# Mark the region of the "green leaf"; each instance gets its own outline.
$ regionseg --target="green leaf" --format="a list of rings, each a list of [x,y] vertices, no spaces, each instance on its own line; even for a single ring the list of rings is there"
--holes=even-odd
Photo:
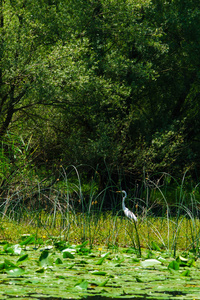
[[[52,266],[53,263],[51,258],[50,258],[48,250],[44,250],[41,254],[39,260],[39,264],[41,267],[45,267]]]
[[[45,269],[43,268],[39,268],[41,269],[38,269],[34,272],[40,273],[44,273],[45,271]]]
[[[49,254],[49,251],[47,250],[43,250],[40,256],[39,261],[43,260],[48,258]]]
[[[152,241],[151,246],[152,250],[159,251],[161,251],[160,247],[158,246],[156,242]]]
[[[148,259],[146,260],[141,262],[141,266],[144,268],[152,267],[158,265],[162,264],[161,263],[159,260],[155,259]]]
[[[67,258],[74,259],[75,257],[73,254],[67,251],[63,251],[63,258]]]
[[[98,260],[99,261],[95,264],[97,265],[101,265],[108,256],[109,256],[110,252],[109,252],[105,254]]]
[[[169,263],[168,268],[168,269],[179,270],[179,263],[177,261],[173,261]]]
[[[21,256],[17,261],[17,263],[21,262],[27,259],[28,259],[28,254],[25,254]]]
[[[3,246],[4,253],[5,252],[11,254],[15,253],[14,252],[14,250],[12,246],[13,245],[7,244]]]
[[[176,260],[179,264],[179,266],[187,266],[188,264],[188,259],[185,258],[181,256],[178,256],[176,259]]]
[[[63,241],[57,241],[59,242],[55,242],[54,245],[55,247],[61,251],[65,249],[67,247],[65,242]]]
[[[132,258],[132,262],[134,263],[135,262],[140,262],[140,259],[138,258]]]
[[[0,270],[4,270],[6,268],[6,264],[4,263],[0,263]]]
[[[21,246],[18,244],[14,244],[16,245],[12,245],[11,247],[13,250],[13,254],[16,255],[20,255],[22,250]]]
[[[182,272],[181,275],[184,276],[189,276],[190,274],[190,270],[186,270]]]
[[[75,265],[75,263],[71,264],[68,268],[68,269],[72,269]]]
[[[101,283],[98,284],[99,287],[104,287],[107,283],[109,280],[110,279],[107,279]]]
[[[89,248],[79,248],[81,249],[77,249],[77,253],[79,254],[83,254],[86,255],[92,252],[91,251]]]
[[[6,272],[8,275],[15,277],[17,276],[21,276],[25,271],[21,268],[10,268],[12,269],[7,269]]]
[[[88,264],[85,260],[81,260],[76,262],[78,263],[76,264],[80,264],[84,265]]]
[[[18,268],[18,266],[13,263],[9,260],[5,259],[4,262],[6,266],[6,268],[11,268],[9,267],[14,268]]]
[[[59,258],[58,257],[55,261],[55,264],[63,264],[62,260]]]
[[[104,271],[94,271],[90,273],[93,275],[95,275],[104,276],[108,273]]]
[[[81,245],[78,245],[74,248],[84,248],[88,243],[88,241],[83,242]]]
[[[116,263],[115,265],[115,267],[120,267],[122,262],[124,262],[125,259],[123,258],[123,259],[119,259],[119,260],[114,261]],[[116,262],[117,262],[117,263]]]
[[[143,281],[137,276],[135,277],[137,282],[142,283]]]
[[[78,283],[74,286],[76,287],[83,290],[87,290],[89,282],[88,284],[88,281],[84,280],[80,280],[82,281]]]
[[[19,244],[12,245],[8,244],[6,244],[5,246],[4,244],[3,250],[4,248],[4,252],[15,255],[19,255],[20,254],[22,250]]]
[[[190,267],[195,267],[196,266],[196,262],[195,259],[191,259],[187,262],[187,266]]]
[[[80,245],[77,245],[75,248],[77,249],[77,253],[80,254],[84,254],[82,253],[86,254],[91,253],[91,250],[90,249],[85,247],[88,243],[88,241],[86,241]]]
[[[25,240],[20,243],[21,246],[25,246],[29,244],[31,244],[35,242],[35,237],[33,236],[29,236],[29,237],[25,239]]]

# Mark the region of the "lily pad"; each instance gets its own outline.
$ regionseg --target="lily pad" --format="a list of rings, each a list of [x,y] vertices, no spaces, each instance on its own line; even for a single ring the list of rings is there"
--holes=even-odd
[[[10,268],[12,269],[6,269],[6,273],[11,276],[15,277],[18,276],[22,276],[20,275],[24,274],[25,271],[21,268],[12,268],[14,269]]]
[[[67,258],[74,259],[75,257],[73,254],[67,251],[63,251],[63,258]]]
[[[110,252],[107,253],[102,255],[101,257],[96,264],[97,265],[101,265],[108,256],[109,256]]]
[[[142,260],[141,265],[144,269],[145,268],[156,266],[161,265],[161,262],[159,260],[155,259],[148,259],[143,261]]]
[[[17,263],[24,261],[27,259],[28,259],[28,254],[25,254],[21,256],[17,261]]]
[[[104,276],[108,273],[104,271],[94,271],[90,273],[93,275],[95,275]]]
[[[44,250],[41,254],[39,260],[39,265],[42,267],[48,267],[53,265],[53,262],[50,256],[50,253],[46,250]]]
[[[168,269],[179,270],[179,263],[177,261],[173,261],[169,263],[168,268]]]
[[[35,242],[35,237],[33,236],[28,236],[25,240],[21,240],[23,241],[19,244],[22,246],[25,246],[29,244],[31,244]]]
[[[89,282],[88,284],[88,281],[84,280],[80,280],[82,281],[78,283],[74,286],[82,290],[87,290]]]
[[[145,295],[149,295],[149,291],[151,291],[151,298],[159,300],[168,298],[173,299],[198,299],[200,276],[198,271],[200,267],[199,260],[191,262],[191,266],[188,265],[190,260],[193,260],[190,253],[190,258],[186,260],[187,265],[182,270],[177,261],[173,260],[163,253],[161,255],[166,258],[160,262],[160,257],[157,250],[152,251],[152,257],[159,257],[142,260],[140,259],[134,259],[136,255],[120,249],[116,252],[111,252],[105,253],[103,257],[99,257],[99,250],[92,249],[90,255],[77,252],[78,247],[72,246],[76,252],[72,253],[74,259],[62,259],[63,254],[69,251],[60,252],[60,249],[55,247],[50,250],[38,250],[28,249],[26,254],[16,257],[11,253],[1,253],[1,261],[0,265],[1,279],[1,294],[6,295],[7,298],[19,296],[20,297],[29,298],[31,292],[31,298],[47,298],[54,299],[58,298],[69,299],[82,299],[83,297],[100,295],[109,298],[141,298]],[[143,257],[147,257],[148,251],[143,250]],[[177,263],[179,270],[172,269]]]

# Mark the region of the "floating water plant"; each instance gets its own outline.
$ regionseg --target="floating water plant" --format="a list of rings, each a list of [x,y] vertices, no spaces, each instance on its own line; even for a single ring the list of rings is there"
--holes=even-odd
[[[127,249],[119,248],[117,253],[106,252],[106,249],[102,248],[100,258],[98,248],[86,252],[87,244],[73,245],[68,244],[66,250],[60,251],[57,247],[50,245],[41,250],[32,245],[23,250],[21,254],[5,252],[2,245],[0,260],[0,272],[3,279],[1,283],[1,294],[7,297],[28,297],[31,292],[31,297],[40,298],[40,293],[43,299],[46,297],[69,299],[80,299],[84,297],[99,295],[110,297],[124,298],[124,295],[130,297],[140,297],[148,293],[149,289],[151,290],[151,298],[162,299],[166,293],[175,290],[182,292],[182,299],[187,299],[187,292],[193,299],[197,299],[199,288],[200,275],[197,271],[200,266],[199,260],[195,261],[193,256],[188,252],[188,256],[184,257],[180,255],[175,259],[171,259],[166,252],[155,250],[150,251],[155,258],[146,259],[149,252],[143,249],[144,256],[139,259],[135,253]],[[176,296],[170,295],[170,299],[176,299]],[[80,250],[81,248],[85,249],[84,254]],[[14,248],[13,244],[8,246]]]

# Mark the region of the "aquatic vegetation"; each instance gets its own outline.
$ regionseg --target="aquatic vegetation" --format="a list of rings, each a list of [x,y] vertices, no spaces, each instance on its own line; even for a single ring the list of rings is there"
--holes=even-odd
[[[1,244],[0,255],[0,263],[1,285],[0,299],[5,299],[9,297],[21,299],[25,297],[37,299],[52,297],[61,297],[64,299],[80,299],[87,296],[103,295],[107,297],[130,298],[134,296],[150,295],[146,299],[150,298],[163,299],[167,295],[168,299],[173,299],[173,292],[178,291],[182,293],[181,299],[187,299],[187,293],[193,299],[197,299],[199,291],[199,285],[200,275],[197,271],[200,267],[200,263],[196,258],[192,252],[188,252],[183,255],[179,255],[176,259],[169,257],[169,253],[163,250],[147,250],[143,249],[143,255],[138,259],[132,248],[118,248],[118,251],[107,251],[107,248],[103,247],[100,253],[98,248],[90,249],[87,242],[74,245],[66,244],[64,249],[58,248],[58,242],[54,242],[44,245],[37,245],[34,236],[30,236],[20,244],[13,244],[7,243]],[[150,253],[153,258],[149,258],[149,251]]]
[[[198,271],[200,267],[199,258],[200,221],[198,217],[198,202],[193,192],[191,196],[192,208],[184,204],[184,192],[181,185],[177,200],[174,206],[170,202],[163,188],[149,179],[145,178],[146,190],[143,198],[136,198],[137,204],[134,210],[137,215],[137,223],[127,219],[121,212],[121,198],[115,200],[120,204],[111,211],[104,212],[102,208],[105,197],[105,191],[98,193],[95,186],[91,185],[88,199],[83,196],[83,191],[80,177],[77,172],[77,184],[70,182],[65,174],[65,182],[60,183],[62,190],[50,190],[48,199],[52,205],[51,210],[45,211],[42,206],[33,210],[24,209],[18,220],[9,214],[3,214],[0,220],[0,263],[1,285],[0,299],[25,297],[37,299],[51,298],[74,299],[97,295],[120,298],[143,297],[155,299],[177,299],[177,295],[181,295],[182,299],[187,299],[188,294],[190,298],[197,299],[200,276]],[[155,205],[159,204],[162,209],[162,215],[153,213],[152,199],[150,204],[150,184]],[[10,209],[14,216],[18,215],[18,212],[11,202]],[[39,186],[38,203],[42,197]],[[175,206],[177,210],[174,216],[171,212]],[[132,199],[126,205],[130,207]],[[75,201],[79,208],[75,207]]]

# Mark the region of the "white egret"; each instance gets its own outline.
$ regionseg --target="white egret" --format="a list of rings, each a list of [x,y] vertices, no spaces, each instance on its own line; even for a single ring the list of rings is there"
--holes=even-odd
[[[124,213],[126,216],[127,217],[130,219],[135,220],[133,221],[137,222],[137,218],[134,213],[129,210],[125,205],[125,199],[127,196],[127,195],[126,191],[122,190],[121,192],[125,194],[124,195],[122,202],[122,206]]]

